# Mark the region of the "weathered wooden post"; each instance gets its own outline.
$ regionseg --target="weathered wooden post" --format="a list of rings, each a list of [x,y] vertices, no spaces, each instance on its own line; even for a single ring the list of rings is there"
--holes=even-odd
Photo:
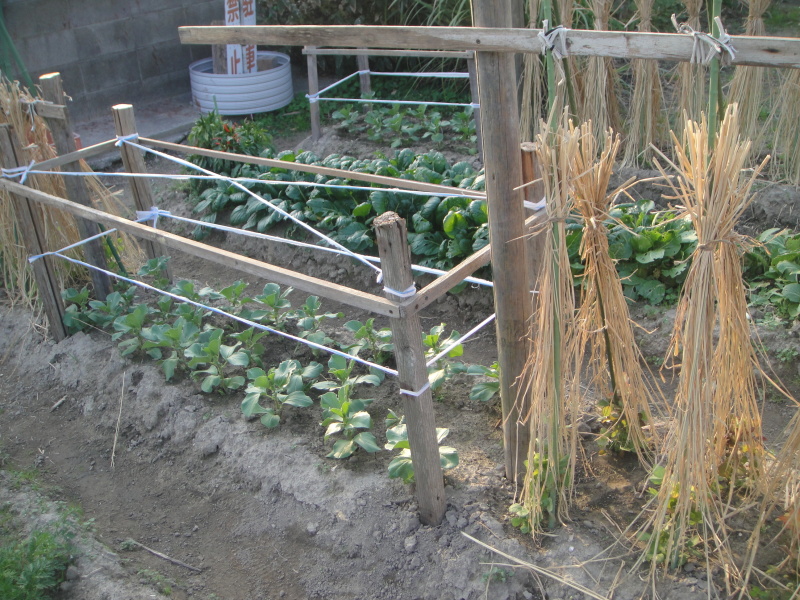
[[[414,394],[404,393],[404,410],[415,478],[421,523],[429,525],[438,525],[442,520],[446,507],[443,478],[436,436],[432,396],[428,383],[428,376],[422,341],[422,332],[418,314],[413,313],[390,319],[401,390]],[[403,299],[391,291],[401,293],[414,288],[405,221],[394,212],[387,212],[372,221],[376,234],[386,294],[389,299]]]
[[[57,342],[68,336],[63,322],[64,308],[52,257],[46,256],[32,263],[32,268],[40,300],[48,320],[50,333]],[[38,210],[35,204],[25,198],[9,193],[12,202],[20,234],[25,248],[29,255],[40,255],[48,250],[46,242],[46,229],[40,221]],[[0,164],[6,169],[20,167],[25,161],[8,124],[1,124],[0,129]]]
[[[519,140],[519,117],[514,54],[478,51],[476,56],[480,105],[485,109],[480,116],[489,214],[489,224],[493,270],[501,401],[502,406],[506,476],[513,481],[524,474],[524,461],[527,457],[530,436],[526,428],[518,424],[519,416],[527,412],[523,397],[518,397],[517,379],[522,372],[526,361],[526,334],[531,309],[530,292],[531,288],[527,262],[525,216],[522,190],[513,190],[522,183],[522,173]],[[511,27],[511,0],[472,0],[473,24],[477,27]]]
[[[53,138],[56,150],[59,155],[65,155],[75,151],[75,144],[69,112],[64,108],[63,118],[45,117]],[[58,105],[63,104],[65,96],[62,86],[60,73],[51,73],[40,76],[39,80],[45,100]],[[64,182],[68,200],[87,206],[92,206],[89,192],[86,183],[82,177],[64,176]],[[83,249],[87,263],[102,269],[107,269],[102,242],[98,239],[84,244]],[[108,276],[94,269],[89,270],[96,298],[103,300],[113,290]],[[97,224],[83,219],[76,219],[81,237],[85,239],[98,234],[100,230]],[[62,170],[66,172],[77,172],[82,170],[79,160],[63,165]]]
[[[308,87],[309,87],[310,103],[309,107],[312,132],[312,140],[315,141],[319,140],[321,136],[320,119],[320,112],[318,98],[312,97],[319,92],[318,65],[318,60],[315,52],[316,47],[311,46],[304,49],[307,55]]]
[[[121,136],[133,135],[137,133],[133,106],[128,104],[120,104],[112,107],[115,125],[116,135]],[[148,180],[138,177],[129,178],[129,183],[135,205],[138,211],[148,211],[155,205],[150,184]],[[124,167],[128,173],[147,173],[145,162],[141,152],[124,143],[119,147]],[[163,248],[157,242],[143,241],[144,250],[149,259],[158,258],[165,255]],[[169,267],[164,274],[170,281]]]

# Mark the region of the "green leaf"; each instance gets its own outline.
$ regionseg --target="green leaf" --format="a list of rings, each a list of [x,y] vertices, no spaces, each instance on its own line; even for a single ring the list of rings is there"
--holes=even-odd
[[[784,286],[782,290],[782,294],[784,298],[788,301],[792,303],[800,303],[800,283],[791,283]]]
[[[313,404],[313,400],[301,391],[294,391],[289,393],[283,403],[284,404],[297,407],[307,407]]]
[[[400,478],[406,483],[412,483],[414,476],[414,471],[411,459],[410,450],[405,449],[399,455],[393,458],[389,464],[388,469],[390,479],[391,478]]]
[[[213,392],[215,388],[219,386],[222,380],[219,375],[209,375],[202,380],[201,386],[201,390],[206,393],[209,393]]]
[[[352,428],[361,429],[369,429],[372,425],[372,421],[370,416],[368,412],[364,411],[360,411],[351,416],[349,420],[349,423]]]
[[[358,446],[354,440],[338,440],[334,445],[332,450],[326,457],[330,458],[341,459],[348,458],[355,452]]]
[[[244,416],[248,418],[260,414],[264,414],[271,411],[262,407],[259,403],[259,401],[261,394],[257,393],[247,393],[241,404],[241,410]]]
[[[451,469],[455,467],[459,464],[459,458],[458,453],[455,448],[444,446],[440,446],[439,449],[440,461],[442,469],[445,470]]]
[[[271,411],[269,411],[261,417],[260,421],[265,427],[270,428],[277,428],[280,424],[280,416]]]
[[[367,452],[372,453],[380,451],[380,448],[374,435],[370,432],[361,432],[354,437],[352,440]]]
[[[499,391],[500,386],[498,382],[481,382],[473,386],[470,391],[469,398],[472,400],[476,400],[484,402],[487,402],[493,398]]]
[[[171,358],[165,359],[162,363],[162,370],[165,376],[166,381],[170,381],[174,375],[175,371],[178,367],[179,361],[177,357],[173,355]]]

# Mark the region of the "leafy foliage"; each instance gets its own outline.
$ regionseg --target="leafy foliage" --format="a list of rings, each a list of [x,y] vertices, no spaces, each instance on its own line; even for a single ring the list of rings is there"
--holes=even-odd
[[[248,369],[247,376],[251,381],[246,390],[246,394],[241,406],[242,413],[248,418],[260,415],[261,424],[269,428],[274,428],[279,426],[283,406],[306,407],[313,405],[312,399],[306,394],[308,383],[321,373],[323,367],[319,363],[313,362],[304,368],[297,360],[286,360],[267,372],[259,368]],[[266,402],[266,406],[261,404],[262,400]]]
[[[387,429],[386,433],[387,441],[385,448],[390,451],[401,450],[391,461],[388,468],[390,478],[400,478],[406,483],[412,483],[414,476],[414,471],[407,429],[404,416],[400,416],[390,410],[386,420]],[[457,466],[459,462],[458,452],[452,447],[439,445],[439,452],[441,466],[443,470],[448,470]],[[436,428],[437,441],[440,445],[449,433],[449,430],[444,428]]]
[[[782,318],[792,320],[800,318],[800,233],[793,233],[788,230],[769,229],[758,236],[759,245],[745,256],[744,276],[750,281],[750,301],[752,306],[767,307]]]

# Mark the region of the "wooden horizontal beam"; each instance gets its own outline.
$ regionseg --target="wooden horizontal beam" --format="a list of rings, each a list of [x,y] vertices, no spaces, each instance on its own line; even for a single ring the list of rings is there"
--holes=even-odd
[[[50,170],[75,161],[87,159],[105,152],[114,148],[117,140],[108,140],[67,154],[43,161],[39,163],[35,163],[34,168],[37,170]]]
[[[351,306],[389,317],[399,317],[405,314],[399,304],[384,298],[363,292],[240,255],[137,223],[118,216],[72,202],[4,179],[0,179],[0,188],[50,207],[61,209],[85,219],[101,223],[138,237],[143,238],[186,253],[256,277],[262,278],[282,285],[286,285]]]
[[[446,51],[424,50],[417,51],[411,50],[401,50],[379,49],[359,48],[355,49],[343,48],[324,48],[304,47],[301,54],[308,55],[345,56],[374,56],[397,57],[447,58],[468,59],[474,58],[474,52],[468,51]]]
[[[419,290],[415,296],[404,304],[404,308],[418,312],[431,304],[480,268],[491,262],[491,247],[488,245],[473,254],[455,267],[426,286]],[[543,210],[525,219],[525,229],[529,230],[540,222],[547,218]]]
[[[39,117],[46,118],[60,119],[62,120],[66,119],[66,106],[64,105],[38,100],[39,101],[28,102],[22,101],[23,105],[32,106]]]
[[[181,42],[185,44],[245,44],[382,48],[432,50],[483,51],[541,54],[542,46],[537,36],[541,30],[499,28],[363,26],[187,26],[178,28]],[[694,44],[693,37],[686,34],[581,30],[571,29],[566,34],[569,53],[575,55],[630,59],[649,59],[687,62],[691,60]],[[731,42],[737,53],[732,64],[770,67],[800,68],[800,39],[776,37],[731,36]]]
[[[383,185],[396,188],[425,192],[435,196],[450,196],[454,194],[466,195],[476,199],[486,199],[485,192],[465,189],[398,178],[376,175],[332,168],[253,156],[212,150],[177,144],[149,138],[140,138],[140,143],[153,147],[188,154],[193,154],[220,159],[304,172]],[[264,181],[269,184],[269,179]]]

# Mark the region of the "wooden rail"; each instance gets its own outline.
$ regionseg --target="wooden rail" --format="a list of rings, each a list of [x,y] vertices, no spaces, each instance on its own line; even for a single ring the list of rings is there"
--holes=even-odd
[[[542,53],[542,47],[538,37],[539,29],[460,27],[338,26],[301,26],[187,26],[178,28],[181,42],[185,44],[224,44],[229,43],[275,45],[363,47],[380,49],[482,51],[505,53]],[[685,34],[581,30],[573,29],[566,32],[567,46],[570,54],[582,56],[597,56],[626,59],[649,59],[685,62],[691,61],[694,43],[691,36]],[[800,68],[800,39],[779,37],[731,36],[731,42],[737,53],[731,64],[783,68]]]
[[[4,179],[0,179],[0,186],[12,193],[48,206],[64,210],[78,217],[107,225],[141,238],[154,242],[253,276],[267,279],[283,285],[290,285],[307,292],[331,299],[346,305],[366,310],[389,317],[398,317],[404,314],[400,304],[381,297],[299,273],[261,261],[256,260],[140,224],[133,221],[45,193]]]

